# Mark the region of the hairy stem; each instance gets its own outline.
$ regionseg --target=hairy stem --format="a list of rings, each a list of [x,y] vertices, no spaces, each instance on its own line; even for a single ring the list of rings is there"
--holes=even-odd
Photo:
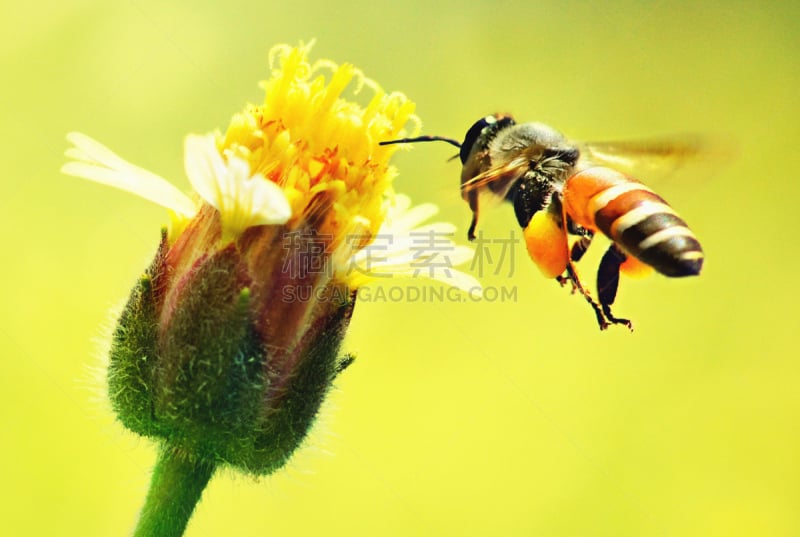
[[[215,465],[210,462],[197,459],[172,448],[163,446],[160,451],[153,473],[149,490],[134,533],[134,537],[180,537],[184,532],[192,513],[215,469]]]

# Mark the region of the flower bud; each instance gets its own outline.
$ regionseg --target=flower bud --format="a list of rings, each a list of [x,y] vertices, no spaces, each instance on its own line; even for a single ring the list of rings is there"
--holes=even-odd
[[[141,435],[159,438],[209,461],[234,466],[256,474],[267,474],[280,467],[303,440],[334,377],[350,360],[339,356],[339,348],[353,310],[354,300],[345,284],[321,281],[318,274],[305,275],[310,285],[335,287],[338,292],[328,292],[332,300],[282,302],[283,269],[287,260],[275,231],[261,228],[261,237],[243,236],[241,240],[199,258],[183,273],[176,271],[172,254],[180,245],[169,246],[166,234],[151,266],[137,284],[121,316],[112,341],[109,371],[109,391],[113,408],[124,425]],[[213,214],[202,215],[183,232],[188,237],[215,218]],[[278,242],[275,256],[254,260],[266,243]]]

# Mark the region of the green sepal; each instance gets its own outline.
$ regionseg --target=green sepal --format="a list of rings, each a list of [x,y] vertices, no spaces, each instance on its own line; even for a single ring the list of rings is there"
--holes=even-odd
[[[216,461],[235,459],[262,405],[264,350],[250,315],[248,282],[245,275],[239,273],[241,264],[238,252],[231,246],[205,260],[180,283],[182,290],[172,314],[163,326],[158,347],[162,364],[156,371],[155,409],[158,419],[167,426],[167,441],[201,457]]]
[[[154,415],[153,400],[153,372],[157,366],[159,359],[157,351],[158,317],[154,280],[158,280],[162,274],[161,268],[167,249],[166,233],[162,230],[161,244],[153,262],[134,287],[118,322],[112,337],[107,377],[110,401],[113,409],[122,423],[129,429],[145,436],[157,436],[161,430]]]
[[[309,327],[296,349],[301,354],[288,384],[281,395],[276,397],[265,410],[253,431],[250,457],[244,462],[246,470],[256,475],[267,475],[283,466],[292,454],[302,443],[312,426],[322,403],[335,378],[341,371],[341,362],[338,357],[341,344],[353,310],[354,301],[342,305],[326,318],[319,319],[316,326]]]

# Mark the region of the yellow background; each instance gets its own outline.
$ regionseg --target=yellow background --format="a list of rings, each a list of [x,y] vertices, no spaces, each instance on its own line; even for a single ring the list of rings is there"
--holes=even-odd
[[[427,133],[460,137],[476,118],[495,111],[513,112],[519,119],[544,121],[579,139],[614,139],[687,131],[708,131],[737,139],[740,153],[731,163],[659,186],[702,239],[708,258],[701,278],[674,281],[659,277],[623,282],[616,310],[635,319],[637,329],[599,332],[585,303],[537,274],[518,249],[514,278],[488,276],[486,285],[517,285],[517,303],[360,303],[346,344],[359,358],[340,379],[312,438],[281,474],[259,481],[227,472],[215,477],[189,526],[188,535],[280,535],[793,536],[800,535],[800,359],[796,346],[799,314],[797,228],[800,67],[796,2],[446,2],[158,2],[154,0],[59,2],[8,2],[0,19],[1,108],[0,263],[0,533],[4,535],[126,535],[143,499],[155,450],[114,423],[102,396],[97,349],[121,300],[154,251],[165,211],[129,195],[59,174],[67,130],[79,130],[97,138],[130,160],[188,187],[182,172],[183,135],[225,127],[231,114],[262,96],[255,82],[266,77],[266,53],[274,43],[318,39],[311,57],[353,62],[388,89],[402,90],[417,102]],[[441,219],[456,222],[462,234],[470,217],[457,192],[458,163],[445,161],[453,148],[434,144],[398,156],[398,190],[442,206]],[[502,207],[483,220],[485,232],[500,236],[516,225],[510,208]]]

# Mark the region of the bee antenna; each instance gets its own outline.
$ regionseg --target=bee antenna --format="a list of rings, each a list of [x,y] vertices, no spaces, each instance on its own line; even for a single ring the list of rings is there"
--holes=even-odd
[[[438,136],[419,136],[421,137],[399,139],[379,142],[379,145],[385,145],[405,143],[425,142],[438,141],[443,141],[455,146],[456,147],[461,148],[461,143],[454,139]]]

